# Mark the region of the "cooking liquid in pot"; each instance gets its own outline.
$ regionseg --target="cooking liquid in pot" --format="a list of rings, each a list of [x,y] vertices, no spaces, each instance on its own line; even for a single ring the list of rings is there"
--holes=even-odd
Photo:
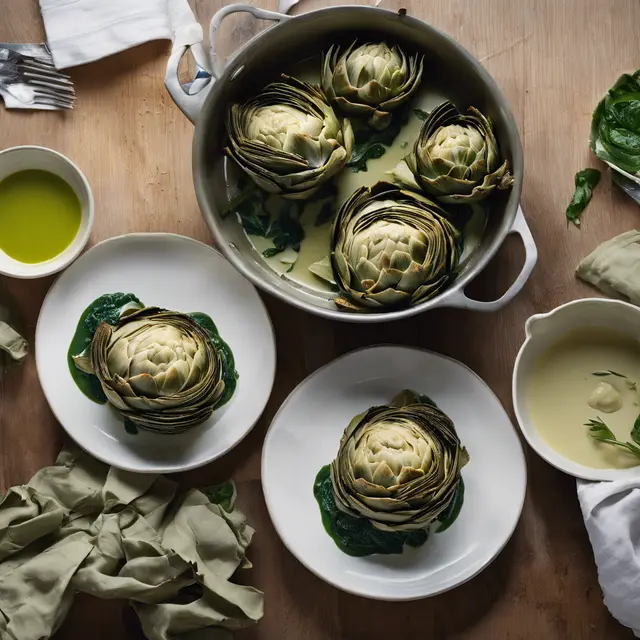
[[[367,171],[355,172],[347,166],[335,181],[338,192],[334,207],[334,215],[322,224],[318,224],[318,216],[325,201],[308,203],[299,216],[304,233],[299,252],[290,248],[268,258],[262,253],[275,247],[271,239],[249,234],[248,238],[265,263],[278,274],[306,287],[325,294],[333,290],[330,284],[309,271],[309,266],[328,256],[330,252],[330,230],[333,219],[338,210],[354,191],[363,186],[370,186],[380,181],[392,181],[389,173],[410,151],[419,133],[423,121],[414,113],[414,109],[429,111],[448,98],[423,80],[422,87],[412,101],[409,119],[392,144],[381,157],[367,160]],[[479,206],[474,206],[472,215],[463,229],[464,247],[461,262],[466,260],[479,245],[486,226],[486,210]],[[298,65],[290,74],[309,83],[319,83],[320,60],[315,58]],[[229,197],[236,193],[238,179],[241,173],[231,160],[227,159],[225,167]],[[283,200],[274,196],[269,198],[268,207],[275,218]]]

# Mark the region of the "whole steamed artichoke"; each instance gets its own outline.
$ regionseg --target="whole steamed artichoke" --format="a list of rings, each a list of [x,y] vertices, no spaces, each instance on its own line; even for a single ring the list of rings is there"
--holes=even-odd
[[[349,119],[339,120],[322,92],[317,86],[283,75],[281,81],[269,84],[255,97],[243,104],[233,104],[228,112],[226,126],[229,142],[226,152],[237,164],[262,190],[292,199],[305,199],[311,197],[322,185],[335,176],[350,160],[354,139],[353,131]]]
[[[125,312],[113,326],[103,321],[96,330],[90,345],[88,357],[84,354],[73,359],[78,368],[97,377],[109,402],[121,412],[125,419],[140,428],[162,433],[179,433],[208,420],[225,389],[222,355],[212,342],[208,332],[188,315],[153,307],[146,307],[139,310]]]
[[[465,116],[450,102],[445,102],[433,109],[425,121],[413,149],[393,171],[394,177],[397,181],[411,187],[417,186],[440,202],[451,204],[469,204],[483,200],[496,189],[507,189],[511,187],[514,179],[508,168],[508,161],[502,160],[491,122],[473,106]]]
[[[431,404],[425,402],[414,392],[407,390],[395,397],[389,405],[377,406],[355,417],[344,432],[336,458],[331,464],[331,479],[336,505],[340,510],[353,516],[367,518],[377,529],[396,532],[423,529],[435,520],[449,507],[460,482],[462,468],[469,460],[468,453],[461,443],[453,423],[448,416]]]
[[[425,197],[384,182],[379,182],[371,187],[362,187],[353,193],[338,212],[331,231],[331,261],[335,282],[349,299],[335,298],[338,306],[352,310],[362,310],[362,306],[382,310],[387,308],[418,303],[439,293],[452,279],[460,258],[459,233],[448,220],[444,211]]]
[[[334,45],[323,55],[322,72],[322,88],[333,105],[347,113],[367,118],[370,126],[378,131],[386,128],[392,120],[392,111],[406,103],[415,92],[421,82],[424,56],[420,55],[407,56],[399,46],[390,47],[384,42],[368,42],[357,47],[355,42],[341,53],[340,46]]]

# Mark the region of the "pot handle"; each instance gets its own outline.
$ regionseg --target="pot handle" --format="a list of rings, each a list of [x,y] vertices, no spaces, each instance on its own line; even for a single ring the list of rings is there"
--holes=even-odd
[[[244,12],[250,13],[257,19],[272,20],[276,22],[280,22],[291,17],[281,13],[264,10],[248,4],[232,4],[221,9],[213,15],[210,25],[210,62],[201,41],[194,44],[182,44],[176,41],[169,59],[165,76],[165,85],[169,93],[176,104],[192,123],[197,118],[207,95],[216,80],[222,75],[225,65],[216,52],[216,33],[225,17],[233,13]],[[183,85],[179,82],[178,71],[181,58],[190,49],[196,63],[196,72],[192,81]],[[296,4],[298,0],[280,0],[280,10],[287,11]]]
[[[519,205],[516,216],[508,235],[515,233],[521,237],[525,250],[525,257],[524,264],[520,273],[508,290],[498,299],[490,302],[477,301],[467,297],[463,289],[455,292],[451,299],[447,301],[446,306],[455,307],[478,311],[491,312],[499,310],[508,304],[523,288],[531,274],[537,261],[538,254],[534,239],[526,222],[522,209]]]
[[[213,17],[210,24],[210,56],[214,78],[219,78],[225,70],[225,64],[218,55],[216,49],[216,33],[222,22],[226,17],[234,13],[250,13],[255,19],[270,20],[278,23],[292,18],[282,13],[275,12],[262,9],[249,4],[233,4],[220,9]],[[280,6],[286,10],[290,9],[297,2],[284,2],[281,0]]]

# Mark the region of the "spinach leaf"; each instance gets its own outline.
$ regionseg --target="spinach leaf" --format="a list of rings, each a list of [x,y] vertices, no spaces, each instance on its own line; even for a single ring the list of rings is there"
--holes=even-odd
[[[626,172],[632,174],[637,174],[640,170],[640,69],[632,74],[623,74],[610,89],[594,110],[591,127],[590,145],[595,154],[603,161],[611,163]]]
[[[588,204],[592,196],[592,192],[600,180],[601,173],[598,169],[587,168],[576,173],[574,178],[575,186],[575,191],[572,199],[566,210],[566,219],[578,227],[580,226],[580,215]]]
[[[300,244],[304,238],[304,231],[296,214],[292,215],[294,207],[293,203],[285,201],[281,208],[277,219],[271,222],[270,227],[266,236],[272,239],[274,247],[267,249],[262,253],[265,258],[272,257],[290,247],[296,251],[300,251]]]
[[[355,131],[355,142],[352,153],[351,159],[347,165],[355,172],[367,171],[367,160],[380,158],[393,143],[408,119],[408,115],[406,111],[400,113],[396,113],[390,125],[380,132],[369,128],[361,128]]]

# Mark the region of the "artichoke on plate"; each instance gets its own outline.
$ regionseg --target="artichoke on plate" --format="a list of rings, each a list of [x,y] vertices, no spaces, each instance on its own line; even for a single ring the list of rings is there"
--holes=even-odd
[[[355,42],[344,50],[335,44],[323,55],[322,70],[322,86],[325,93],[334,106],[349,114],[367,119],[370,126],[378,131],[386,128],[392,120],[392,111],[405,104],[415,92],[420,85],[423,69],[423,55],[408,55],[397,45],[390,47],[384,42],[369,42],[356,47]]]
[[[317,86],[283,75],[281,81],[269,84],[255,97],[243,104],[233,104],[227,114],[226,128],[230,145],[224,150],[237,164],[262,190],[292,199],[308,199],[325,183],[333,178],[350,160],[354,139],[353,130],[348,119],[341,120],[337,117],[322,91]]]
[[[210,417],[225,388],[222,357],[206,330],[188,315],[155,307],[146,307],[141,309],[125,311],[113,326],[103,321],[95,332],[87,353],[74,358],[77,367],[97,377],[109,402],[121,412],[124,418],[139,428],[162,433],[180,433],[205,421]]]
[[[502,159],[490,120],[474,107],[469,108],[467,114],[462,114],[452,103],[447,101],[434,108],[424,122],[413,149],[393,171],[394,178],[399,182],[408,186],[421,189],[441,202],[451,204],[469,204],[483,200],[497,189],[503,190],[511,187],[514,179],[508,168],[508,162]]]
[[[367,307],[379,310],[418,303],[436,295],[450,282],[458,265],[460,254],[459,240],[460,234],[446,217],[446,213],[433,202],[418,194],[384,182],[379,182],[371,187],[363,187],[354,192],[338,212],[331,231],[331,261],[336,283],[348,299],[338,297],[335,301],[338,306],[350,310],[362,310]]]
[[[376,528],[386,531],[407,531],[425,528],[446,511],[455,496],[461,477],[461,470],[470,458],[461,443],[453,423],[447,415],[433,405],[423,401],[416,393],[406,390],[394,398],[390,404],[373,407],[353,419],[343,434],[337,456],[331,464],[331,478],[336,506],[345,513],[368,519]]]

